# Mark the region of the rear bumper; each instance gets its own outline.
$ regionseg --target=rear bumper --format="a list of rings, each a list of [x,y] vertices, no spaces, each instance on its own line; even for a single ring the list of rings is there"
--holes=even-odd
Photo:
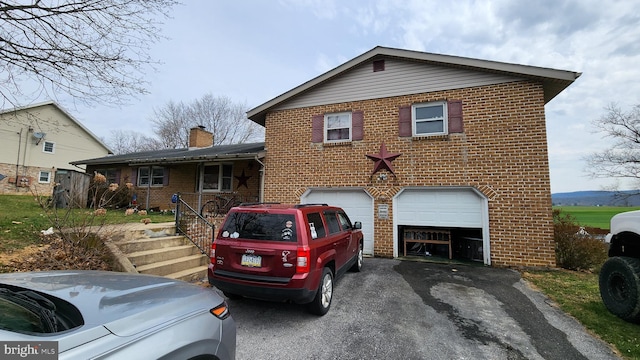
[[[314,298],[317,290],[309,290],[304,287],[283,287],[294,285],[290,283],[285,285],[281,283],[275,284],[264,282],[247,281],[239,279],[222,276],[218,274],[209,265],[208,272],[208,278],[210,285],[214,286],[220,290],[225,292],[248,297],[253,298],[276,301],[292,301],[296,303],[303,304],[311,302]]]

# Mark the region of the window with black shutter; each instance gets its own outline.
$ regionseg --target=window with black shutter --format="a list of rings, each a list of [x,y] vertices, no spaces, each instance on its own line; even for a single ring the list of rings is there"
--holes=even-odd
[[[398,130],[400,137],[423,137],[443,135],[454,133],[461,133],[464,131],[462,113],[462,100],[450,100],[448,101],[443,101],[413,104],[399,107]]]
[[[330,113],[312,116],[312,143],[337,143],[354,141],[358,141],[364,139],[364,113],[361,111],[348,112]]]

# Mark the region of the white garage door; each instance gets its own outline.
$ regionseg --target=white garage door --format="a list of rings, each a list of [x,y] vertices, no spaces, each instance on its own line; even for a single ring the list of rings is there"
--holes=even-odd
[[[325,203],[343,208],[352,222],[359,221],[362,223],[362,228],[364,239],[364,253],[368,255],[373,255],[374,234],[373,199],[368,193],[361,189],[312,189],[301,197],[301,203]]]
[[[471,189],[448,188],[428,189],[404,189],[397,197],[395,203],[396,225],[402,225],[477,228],[483,228],[483,198]]]

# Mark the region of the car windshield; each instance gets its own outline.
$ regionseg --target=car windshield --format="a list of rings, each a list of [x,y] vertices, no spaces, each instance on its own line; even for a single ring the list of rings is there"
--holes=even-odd
[[[295,219],[292,214],[280,214],[247,212],[231,212],[228,216],[226,221],[222,229],[221,237],[257,240],[284,241],[297,242]]]
[[[6,330],[23,333],[53,333],[58,331],[58,323],[55,314],[56,307],[51,301],[32,291],[21,291],[15,292],[9,289],[4,288],[0,288],[0,328]]]

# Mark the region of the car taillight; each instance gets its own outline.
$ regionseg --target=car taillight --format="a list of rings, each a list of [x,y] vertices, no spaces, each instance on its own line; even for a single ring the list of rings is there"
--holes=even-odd
[[[211,245],[210,252],[210,260],[211,264],[215,264],[216,250],[216,244],[214,241]]]
[[[301,273],[308,273],[310,270],[310,252],[309,248],[303,247],[299,247],[297,250],[296,273],[300,274]]]

